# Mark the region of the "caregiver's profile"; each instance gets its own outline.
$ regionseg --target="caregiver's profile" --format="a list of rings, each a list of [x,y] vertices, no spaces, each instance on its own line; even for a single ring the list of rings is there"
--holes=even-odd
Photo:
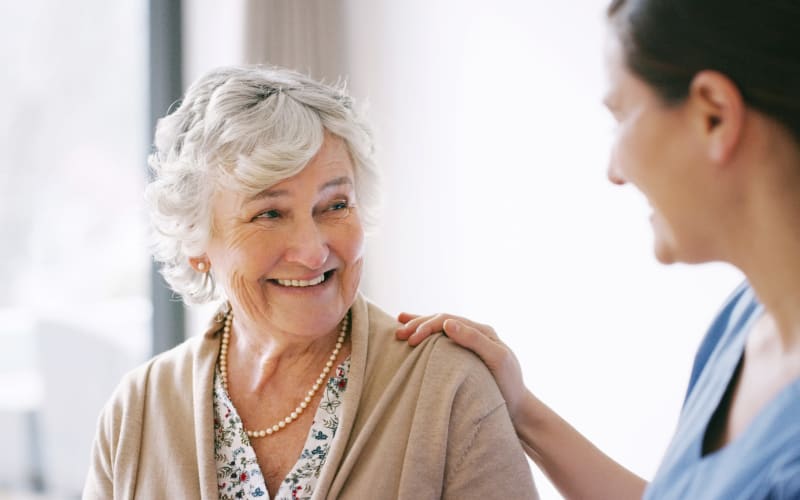
[[[607,176],[613,184],[634,186],[650,201],[655,256],[662,264],[725,261],[742,271],[747,279],[728,298],[700,343],[675,435],[654,478],[649,483],[610,459],[524,387],[517,359],[488,326],[445,314],[418,318],[404,313],[399,319],[409,322],[396,333],[413,345],[442,328],[450,338],[479,354],[497,378],[525,450],[566,498],[730,499],[800,499],[800,29],[800,2],[789,0],[613,0],[608,10],[609,30],[606,59],[610,86],[605,103],[618,124]]]

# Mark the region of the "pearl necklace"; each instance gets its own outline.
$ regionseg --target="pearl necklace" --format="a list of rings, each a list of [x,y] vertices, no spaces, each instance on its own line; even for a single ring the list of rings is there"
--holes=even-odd
[[[331,369],[342,347],[349,326],[349,311],[342,321],[339,335],[335,346],[322,371],[312,387],[297,407],[286,417],[270,427],[258,431],[245,430],[249,438],[258,438],[268,436],[279,431],[297,419],[309,405]],[[219,357],[219,366],[224,390],[228,393],[227,357],[233,314],[231,309],[225,316],[224,324]]]

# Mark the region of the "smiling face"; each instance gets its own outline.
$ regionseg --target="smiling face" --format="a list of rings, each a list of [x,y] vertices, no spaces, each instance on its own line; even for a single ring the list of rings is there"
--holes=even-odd
[[[702,122],[698,119],[691,105],[686,103],[666,104],[651,87],[632,73],[625,65],[621,45],[613,33],[608,36],[606,51],[606,64],[609,88],[604,102],[613,115],[617,125],[607,176],[615,184],[631,183],[644,194],[653,210],[651,219],[654,235],[654,253],[662,263],[707,261],[713,257],[712,244],[714,221],[713,199],[715,187],[712,170],[704,163]]]
[[[218,285],[224,289],[234,309],[234,315],[266,330],[277,330],[288,334],[309,337],[324,335],[333,331],[354,301],[361,277],[364,246],[364,231],[356,208],[354,169],[344,141],[327,133],[322,147],[301,172],[272,186],[251,197],[223,188],[218,190],[212,203],[213,225],[211,240],[206,254]]]

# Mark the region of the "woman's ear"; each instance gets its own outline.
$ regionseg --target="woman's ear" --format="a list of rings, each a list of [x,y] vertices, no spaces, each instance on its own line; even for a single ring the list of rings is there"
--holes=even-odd
[[[205,273],[209,271],[211,266],[208,258],[206,254],[196,257],[190,257],[188,260],[191,267],[196,271],[200,273]]]
[[[706,145],[706,150],[710,160],[718,164],[723,164],[729,161],[739,142],[744,129],[745,107],[742,96],[737,87],[730,79],[721,73],[711,70],[704,70],[697,73],[691,82],[688,96],[690,108],[697,118],[696,123]]]

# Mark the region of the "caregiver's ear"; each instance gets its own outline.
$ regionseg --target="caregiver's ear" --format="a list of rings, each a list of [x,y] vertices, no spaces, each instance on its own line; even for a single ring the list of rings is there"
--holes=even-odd
[[[691,82],[687,102],[693,129],[700,135],[700,139],[709,159],[716,164],[723,164],[729,161],[739,142],[743,131],[746,110],[744,101],[738,88],[728,77],[721,73],[711,70],[704,70],[697,73]]]

